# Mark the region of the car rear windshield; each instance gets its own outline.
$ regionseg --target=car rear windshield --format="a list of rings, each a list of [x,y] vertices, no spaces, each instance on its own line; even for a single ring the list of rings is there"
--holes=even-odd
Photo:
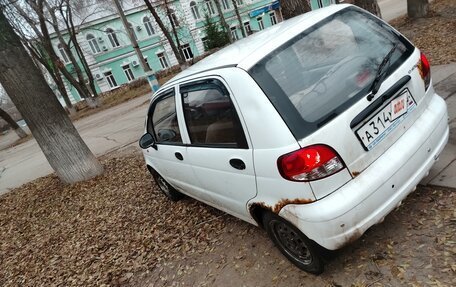
[[[252,67],[249,72],[262,89],[283,118],[296,138],[300,139],[310,134],[340,114],[369,92],[380,64],[388,53],[394,48],[393,54],[385,67],[386,77],[413,53],[413,46],[404,38],[380,20],[354,7],[349,7],[338,12],[313,26],[287,42]]]

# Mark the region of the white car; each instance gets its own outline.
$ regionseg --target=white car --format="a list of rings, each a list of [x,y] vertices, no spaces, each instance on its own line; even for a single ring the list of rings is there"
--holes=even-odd
[[[232,44],[182,72],[168,82],[153,96],[146,120],[146,132],[140,140],[147,166],[164,194],[172,200],[178,200],[185,194],[265,229],[280,251],[292,262],[303,270],[317,274],[323,271],[322,249],[336,250],[356,240],[372,225],[382,222],[385,216],[401,203],[429,171],[447,142],[449,132],[446,104],[433,90],[429,64],[425,56],[403,36],[386,23],[361,9],[350,5],[332,5],[283,22]]]

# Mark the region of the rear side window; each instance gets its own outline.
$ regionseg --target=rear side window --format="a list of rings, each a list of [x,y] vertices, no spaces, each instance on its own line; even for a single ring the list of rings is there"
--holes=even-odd
[[[260,86],[282,116],[297,139],[308,135],[334,118],[368,93],[376,74],[378,67],[385,56],[397,44],[389,64],[388,73],[393,71],[413,52],[413,46],[401,36],[374,17],[355,8],[346,8],[317,24],[283,45],[253,67],[249,72]]]
[[[201,146],[236,148],[247,148],[245,136],[236,111],[231,101],[228,91],[220,81],[213,79],[200,81],[194,83],[181,86],[180,90],[183,100],[183,105],[184,115],[190,139],[192,145]]]
[[[157,100],[155,100],[150,109],[149,115],[148,132],[153,134],[157,143],[182,144],[181,134],[179,129],[177,116],[176,111],[175,96],[174,89],[167,91],[159,96],[158,96]]]

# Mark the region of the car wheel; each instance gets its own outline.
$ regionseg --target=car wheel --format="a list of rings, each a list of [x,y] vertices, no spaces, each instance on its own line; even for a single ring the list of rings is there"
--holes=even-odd
[[[160,189],[163,194],[169,199],[172,201],[178,201],[184,197],[184,195],[178,191],[173,187],[159,174],[155,171],[151,169],[151,173],[156,183]]]
[[[285,257],[302,270],[314,274],[321,274],[324,269],[324,264],[320,253],[319,246],[308,238],[295,226],[281,217],[271,212],[266,212],[263,216],[263,225],[272,241]]]

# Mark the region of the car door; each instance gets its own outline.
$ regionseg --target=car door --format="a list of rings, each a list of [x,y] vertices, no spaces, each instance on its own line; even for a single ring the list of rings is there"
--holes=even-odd
[[[256,195],[256,184],[252,149],[249,143],[246,130],[241,121],[232,96],[221,78],[207,78],[209,79],[198,80],[180,85],[179,90],[183,107],[183,111],[189,142],[187,149],[188,160],[192,167],[197,181],[201,184],[198,197],[203,201],[238,217],[247,219],[249,216],[246,206],[247,201]]]
[[[192,190],[195,185],[195,178],[191,167],[188,162],[187,155],[187,149],[183,142],[181,130],[184,126],[177,115],[181,109],[181,105],[177,104],[175,93],[175,89],[171,88],[161,93],[153,100],[149,109],[147,121],[147,131],[154,136],[157,148],[149,147],[145,153],[147,162],[174,187],[180,191],[186,193]]]

